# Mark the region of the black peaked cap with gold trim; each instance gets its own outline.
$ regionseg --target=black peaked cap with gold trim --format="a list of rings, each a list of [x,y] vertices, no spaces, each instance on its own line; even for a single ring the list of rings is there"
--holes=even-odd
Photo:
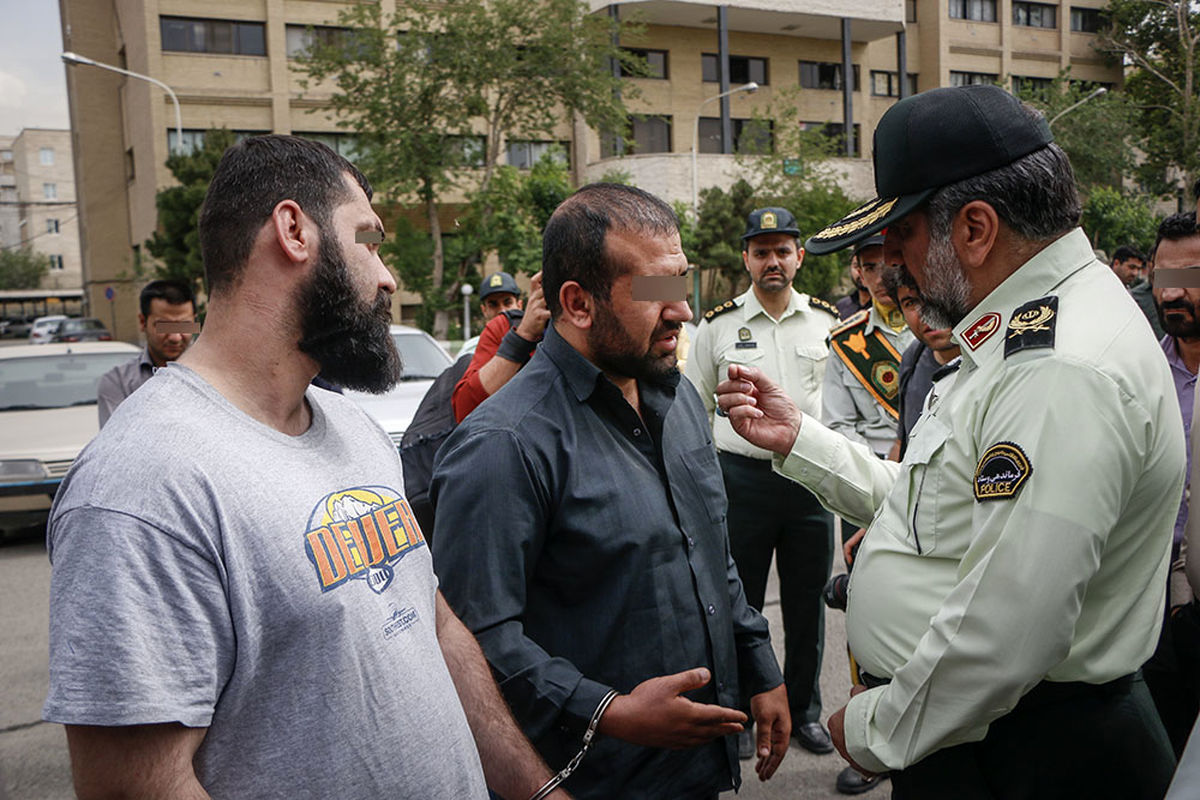
[[[1045,118],[1027,113],[1020,101],[999,86],[977,85],[934,89],[900,100],[883,115],[874,133],[873,160],[877,197],[809,238],[804,248],[814,255],[835,252],[877,232],[924,204],[938,188],[1002,167],[1052,143],[1053,137]]]

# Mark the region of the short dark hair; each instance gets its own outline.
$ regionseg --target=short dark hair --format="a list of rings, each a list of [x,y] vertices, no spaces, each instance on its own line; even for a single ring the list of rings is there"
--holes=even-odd
[[[1175,241],[1192,237],[1200,234],[1197,224],[1196,212],[1181,212],[1167,217],[1159,224],[1155,243],[1150,258],[1156,258],[1160,243],[1165,240]]]
[[[607,302],[611,296],[611,289],[623,266],[611,262],[606,253],[606,236],[609,229],[653,233],[679,233],[679,221],[671,207],[657,197],[637,187],[610,183],[597,183],[584,186],[557,207],[545,227],[543,238],[543,287],[546,303],[554,318],[561,312],[559,296],[561,288],[566,281],[575,281],[600,302]]]
[[[289,199],[294,201],[323,228],[329,226],[334,207],[351,199],[342,176],[348,172],[370,199],[374,193],[367,179],[348,161],[323,144],[295,136],[273,134],[248,138],[228,148],[222,156],[208,189],[199,218],[199,238],[209,292],[214,293],[232,287],[240,276],[259,232],[279,203]]]
[[[1112,256],[1112,262],[1124,262],[1131,259],[1135,259],[1144,262],[1146,261],[1146,256],[1140,251],[1130,245],[1122,245],[1115,250]]]
[[[881,275],[882,286],[895,305],[900,306],[899,292],[900,288],[907,288],[919,295],[921,290],[912,276],[904,266],[892,264],[884,268]]]
[[[149,282],[142,290],[139,297],[139,303],[142,316],[149,316],[151,304],[154,299],[162,299],[170,305],[180,305],[189,302],[195,309],[195,298],[191,287],[187,281],[169,279],[160,279]]]
[[[1018,235],[1030,241],[1047,241],[1062,235],[1078,225],[1082,210],[1069,158],[1058,145],[1051,143],[1006,165],[940,188],[928,201],[927,212],[931,232],[941,240],[948,236],[953,217],[967,203],[981,199],[991,205],[1002,221]],[[1040,113],[1024,105],[1024,112],[1031,115]]]

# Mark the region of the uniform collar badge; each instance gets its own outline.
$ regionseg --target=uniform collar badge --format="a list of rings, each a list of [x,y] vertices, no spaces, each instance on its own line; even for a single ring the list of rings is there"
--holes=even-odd
[[[989,312],[979,319],[963,332],[962,338],[973,352],[988,339],[1000,328],[1001,316],[995,312]]]

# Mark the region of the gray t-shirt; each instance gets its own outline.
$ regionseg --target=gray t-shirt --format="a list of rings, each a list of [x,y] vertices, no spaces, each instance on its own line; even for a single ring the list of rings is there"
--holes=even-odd
[[[195,760],[198,778],[214,797],[339,797],[484,798],[487,794],[475,744],[436,638],[436,585],[429,550],[397,486],[403,485],[400,461],[385,433],[348,399],[316,388],[306,392],[313,414],[311,429],[293,438],[259,423],[237,409],[195,373],[174,363],[126,401],[127,406],[82,453],[59,492],[51,514],[48,541],[52,563],[49,695],[43,711],[47,721],[86,725],[126,725],[175,721],[209,729]]]

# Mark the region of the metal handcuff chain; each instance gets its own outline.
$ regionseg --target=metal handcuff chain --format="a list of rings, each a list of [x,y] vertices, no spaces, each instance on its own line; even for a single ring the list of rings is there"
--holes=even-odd
[[[529,800],[542,800],[560,786],[577,768],[585,756],[596,734],[601,717],[611,703],[620,694],[615,690],[611,690],[601,700],[592,716],[587,729],[584,734],[581,748],[566,766],[529,798]]]

